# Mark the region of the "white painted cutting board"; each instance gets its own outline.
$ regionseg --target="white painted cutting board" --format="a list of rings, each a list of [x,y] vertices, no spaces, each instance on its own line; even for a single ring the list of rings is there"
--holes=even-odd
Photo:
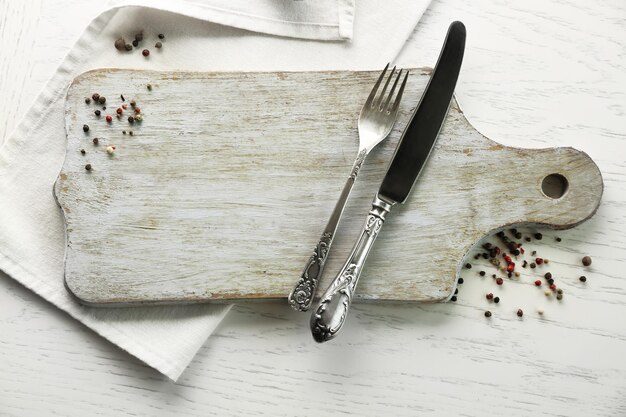
[[[84,303],[106,306],[123,304],[256,300],[285,298],[298,278],[330,214],[357,152],[357,117],[378,72],[241,73],[197,73],[97,70],[80,75],[69,88],[66,107],[67,157],[54,189],[65,216],[67,233],[66,287]],[[454,102],[435,148],[406,205],[393,209],[370,255],[357,292],[356,300],[437,302],[451,297],[464,253],[483,235],[505,226],[536,224],[565,230],[591,217],[599,206],[603,185],[599,169],[586,154],[570,148],[529,150],[505,147],[488,139],[472,128]],[[429,70],[412,70],[396,126],[389,138],[370,154],[359,176],[330,254],[320,288],[325,288],[343,262],[357,236],[400,135],[427,82]],[[561,174],[569,185],[563,197],[551,198],[542,191],[542,181],[550,174]],[[84,103],[95,91],[107,97],[106,108],[98,118],[93,111],[103,107]],[[141,107],[142,123],[128,124],[127,117],[132,113],[131,98]],[[114,116],[124,94],[128,106],[120,119]],[[117,147],[112,156],[105,151],[108,145]],[[112,124],[105,121],[106,114],[113,115]]]

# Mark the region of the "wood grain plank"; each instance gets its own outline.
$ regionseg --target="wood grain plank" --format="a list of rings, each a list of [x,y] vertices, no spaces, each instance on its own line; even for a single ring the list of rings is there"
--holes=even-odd
[[[66,111],[68,154],[55,189],[67,222],[66,286],[81,300],[91,304],[222,301],[284,298],[291,289],[337,197],[342,178],[348,175],[358,144],[355,124],[362,103],[377,76],[377,72],[263,73],[169,73],[97,69],[78,78],[69,90]],[[504,226],[534,224],[560,229],[570,228],[589,218],[599,206],[603,185],[598,168],[586,154],[570,148],[531,150],[505,147],[486,138],[473,129],[455,103],[451,109],[431,158],[407,203],[396,210],[369,259],[357,298],[361,300],[436,302],[451,297],[462,258],[478,239]],[[338,271],[365,217],[399,137],[428,80],[429,70],[413,70],[397,124],[389,138],[369,156],[361,173],[333,247],[321,286],[327,286],[333,271]],[[127,97],[136,96],[145,121],[131,125],[125,120],[131,108],[111,124],[102,120],[120,105],[120,85]],[[549,198],[542,190],[542,180],[555,172],[567,178],[569,188],[560,199]],[[84,102],[95,90],[108,97],[106,112],[99,118],[92,113],[95,107]],[[115,155],[106,154],[105,147],[116,144]],[[81,129],[86,122],[92,127],[87,134]],[[122,129],[135,131],[133,136],[122,134]],[[99,135],[99,146],[89,143]],[[86,162],[94,168],[87,173]]]

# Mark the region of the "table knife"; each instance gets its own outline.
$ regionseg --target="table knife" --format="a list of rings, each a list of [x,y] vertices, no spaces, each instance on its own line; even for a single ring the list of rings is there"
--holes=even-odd
[[[455,21],[450,26],[436,65],[420,101],[402,135],[381,185],[374,198],[364,226],[345,264],[322,296],[311,317],[310,324],[313,337],[318,342],[325,342],[335,337],[345,322],[356,287],[367,257],[387,215],[394,206],[405,202],[432,150],[449,108],[460,70],[464,53],[466,34],[465,26],[460,21]]]

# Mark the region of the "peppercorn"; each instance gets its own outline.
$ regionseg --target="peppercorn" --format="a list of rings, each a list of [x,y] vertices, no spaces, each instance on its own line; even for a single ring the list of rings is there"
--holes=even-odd
[[[126,110],[127,109],[127,105],[125,104],[123,104],[122,107],[123,110]]]
[[[531,256],[535,256],[537,252],[535,251],[537,250],[533,250],[531,253]]]
[[[131,51],[132,49],[132,45],[130,44],[126,44],[124,48],[125,48],[126,51]]]
[[[94,137],[92,141],[94,145],[98,145],[99,141],[100,140],[96,137],[95,139]]]
[[[142,51],[142,55],[145,57],[148,57],[150,53],[151,52],[147,49],[145,49]]]
[[[558,242],[561,242],[563,240],[559,237],[557,237],[554,239]]]
[[[138,41],[136,39],[132,41],[132,45],[135,47],[139,46],[138,45]]]
[[[457,297],[453,295],[451,298],[452,303],[453,302],[456,302],[457,301]]]
[[[84,124],[82,130],[83,128],[83,130],[85,133],[89,131],[89,126],[86,124]]]
[[[130,103],[131,107],[135,107],[136,106],[136,102],[134,99],[130,101]]]
[[[94,102],[98,102],[100,95],[98,93],[94,93],[93,95],[92,93],[92,98]]]
[[[126,135],[126,130],[123,130],[122,133],[124,135]]]
[[[546,272],[548,273],[545,273],[544,278],[548,279],[552,278],[552,274],[550,272]]]
[[[487,301],[488,300],[492,300],[494,296],[493,297],[493,293],[490,293],[486,294]]]
[[[544,310],[540,308],[538,308],[537,311],[538,315],[543,316],[544,312]]]
[[[532,241],[531,240],[531,238],[529,237],[525,237],[525,241],[528,242]]]
[[[515,237],[516,239],[520,239],[522,238],[522,234],[521,232],[517,232],[516,234],[515,232]]]
[[[579,279],[579,281],[584,282],[586,282],[587,279],[586,276],[580,276]]]
[[[85,155],[86,153],[85,149],[81,149],[80,151],[82,155]]]
[[[91,102],[91,98],[87,97],[85,99],[85,103],[88,104],[92,103]]]
[[[118,115],[119,114],[121,115],[123,111],[123,110],[122,108],[118,108],[116,111]]]
[[[101,111],[100,110],[96,110],[95,109],[94,114],[99,117],[101,115]]]
[[[102,105],[106,103],[106,98],[104,96],[100,96],[98,100],[98,103]]]
[[[464,283],[464,279],[461,277],[459,277],[457,282],[458,284],[462,284]]]
[[[539,280],[537,280],[533,283],[537,286],[541,286],[541,281]]]
[[[92,167],[91,164],[87,164],[86,163],[85,168],[87,171],[91,171]]]
[[[512,278],[512,272],[508,272],[507,274],[508,278]]]
[[[496,278],[496,274],[492,274],[492,278],[495,279]]]
[[[544,292],[544,294],[546,297],[550,297],[552,295],[552,291],[551,291],[548,289],[547,288]]]
[[[489,311],[485,311],[484,314],[484,316],[488,318],[492,316],[492,313]]]
[[[557,294],[563,294],[563,290],[559,288],[558,290],[557,288]]]
[[[544,263],[544,260],[541,258],[536,258],[536,260],[535,260],[537,265],[540,265]]]
[[[481,255],[479,254],[475,254],[474,257],[475,260],[478,260],[479,259]]]
[[[115,151],[116,147],[114,146],[108,146],[106,149],[107,154],[112,155]]]
[[[159,41],[155,43],[155,47],[158,49],[160,49],[162,47],[162,43]]]
[[[487,242],[481,246],[486,250],[491,250],[493,245],[489,242]]]
[[[106,121],[109,123],[113,122],[112,121],[112,116],[108,115],[106,117]]]
[[[455,292],[454,293],[455,295],[458,294],[459,290],[458,288],[455,288]]]
[[[141,108],[136,106],[134,107],[134,111],[136,114],[141,113]]]
[[[151,84],[147,84],[147,86],[146,86],[149,91],[152,91],[152,85]]]
[[[523,311],[522,309],[518,309],[517,311],[517,315],[518,317],[522,317],[523,315]]]
[[[544,264],[548,264],[549,263],[549,259],[545,258],[543,258]]]
[[[507,272],[512,273],[515,267],[515,263],[511,262],[507,267]]]
[[[471,269],[472,267],[473,266],[469,263],[466,263],[465,268],[467,269]]]
[[[503,279],[499,277],[496,280],[496,284],[498,285],[502,285],[503,283]]]
[[[133,130],[129,131],[129,135],[132,136],[133,136],[133,131],[131,131]]]
[[[557,300],[562,300],[563,296],[563,294],[557,294],[556,297]]]
[[[542,235],[541,233],[535,233],[534,236],[536,240],[541,240],[543,236]]]
[[[515,277],[520,277],[521,274],[520,273],[516,271],[517,272],[514,272]]]
[[[493,298],[493,302],[497,304],[498,302],[499,304],[500,298],[496,296],[496,297]]]
[[[482,254],[483,259],[489,259],[489,254],[485,252],[483,253]]]
[[[547,280],[548,284],[550,285],[554,284],[554,279],[551,278]]]
[[[520,254],[520,250],[518,249],[516,249],[512,251],[512,253],[514,256],[518,256]]]
[[[479,274],[481,276],[485,276],[486,272],[485,274],[485,271],[480,271]]]
[[[582,262],[583,266],[590,266],[592,264],[592,260],[590,256],[585,256],[582,258]]]
[[[128,118],[128,122],[132,124],[132,122],[133,124],[135,120],[133,116],[129,116]]]
[[[556,291],[556,286],[555,284],[551,284],[550,283],[549,288],[554,291],[555,289]]]
[[[118,50],[122,51],[125,49],[126,41],[123,37],[119,37],[114,43],[115,48]]]
[[[530,266],[530,267],[534,269],[536,266],[536,264],[535,263],[531,263]]]
[[[526,268],[528,264],[529,263],[525,260],[524,259],[522,266],[524,268]]]
[[[158,38],[162,40],[163,40],[165,36],[163,35],[165,34],[158,34]]]

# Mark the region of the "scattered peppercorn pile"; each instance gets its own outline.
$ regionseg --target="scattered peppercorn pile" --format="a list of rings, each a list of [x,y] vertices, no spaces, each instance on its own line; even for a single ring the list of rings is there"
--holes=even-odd
[[[480,277],[485,277],[489,274],[495,287],[485,294],[484,302],[497,304],[501,301],[499,296],[494,294],[499,286],[505,285],[507,279],[522,282],[519,267],[526,270],[524,275],[532,275],[529,283],[537,287],[545,287],[544,295],[549,298],[553,297],[562,302],[565,292],[559,287],[556,279],[551,272],[546,270],[550,263],[549,259],[539,256],[535,250],[528,251],[521,242],[529,243],[535,241],[541,241],[544,237],[541,232],[525,233],[513,228],[496,233],[492,238],[481,246],[481,250],[474,255],[475,264],[468,262],[464,266],[467,271],[482,263],[488,268],[480,269],[475,273]],[[583,268],[587,268],[593,263],[590,255],[579,258]],[[524,310],[518,307],[514,312],[521,319],[524,315]],[[584,284],[587,280],[587,276],[581,275],[576,279]],[[492,311],[486,310],[484,314],[487,318],[493,317]],[[542,317],[545,311],[538,307],[537,314]],[[457,301],[458,288],[450,301]],[[562,241],[561,237],[555,236],[553,241],[558,242]],[[458,278],[458,285],[465,283],[463,278]],[[485,271],[489,268],[496,271]]]
[[[114,46],[118,51],[123,52],[129,52],[133,50],[133,48],[139,48],[141,43],[144,41],[144,35],[143,31],[138,31],[134,36],[134,38],[131,43],[128,43],[124,37],[120,37],[114,42]],[[158,41],[154,44],[155,48],[160,49],[163,47],[163,42],[165,39],[165,35],[161,33],[157,35]],[[150,49],[144,48],[141,52],[144,57],[148,58],[150,55]]]
[[[116,123],[126,123],[131,127],[143,121],[143,113],[136,100],[132,99],[129,103],[126,103],[126,99],[122,93],[119,97],[119,104],[116,109],[115,106],[109,106],[109,109],[115,108],[115,111],[105,115],[102,120],[102,112],[107,111],[107,99],[98,93],[94,93],[89,97],[84,98],[85,104],[89,106],[92,104],[99,107],[93,112],[92,121],[94,117],[97,123],[104,124],[110,135],[110,129],[113,125],[115,116]],[[104,149],[108,156],[112,157],[115,153],[117,149],[116,145],[110,143],[110,140],[102,137],[93,137],[91,141],[94,147],[99,147],[104,140]],[[88,138],[94,132],[98,131],[96,126],[85,123],[82,127],[84,133]],[[134,135],[133,130],[127,130],[120,130],[121,135]],[[93,163],[88,163],[84,165],[86,171],[90,171],[94,170]],[[87,156],[88,152],[83,147],[79,150],[82,156]],[[147,83],[146,89],[152,92],[152,85]]]

